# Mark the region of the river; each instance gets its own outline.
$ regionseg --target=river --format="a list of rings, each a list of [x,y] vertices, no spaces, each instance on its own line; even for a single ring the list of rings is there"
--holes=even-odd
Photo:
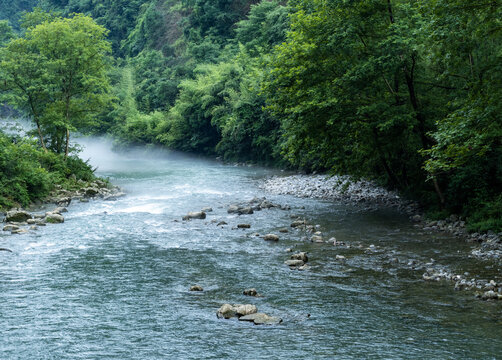
[[[502,357],[502,303],[476,300],[471,292],[455,292],[451,283],[424,282],[421,278],[423,271],[414,271],[409,263],[435,261],[453,270],[489,276],[497,272],[497,264],[466,258],[473,245],[444,234],[426,234],[394,210],[363,211],[357,207],[316,200],[266,194],[258,186],[260,179],[280,172],[258,167],[238,167],[173,153],[155,152],[132,152],[121,155],[113,154],[105,142],[89,142],[82,156],[98,167],[98,173],[123,188],[128,195],[116,201],[93,200],[89,203],[71,202],[63,224],[46,226],[26,234],[15,236],[0,234],[0,246],[10,248],[14,253],[0,253],[0,359],[11,359],[335,359],[496,359]],[[217,319],[216,312],[223,303],[253,303],[262,312],[283,318],[282,325],[260,326],[234,320]],[[305,242],[303,232],[292,230],[285,234],[276,232],[292,223],[291,215],[300,215],[320,226],[326,238],[334,236],[340,241],[363,246],[348,248]],[[227,214],[227,205],[256,197],[266,196],[272,202],[290,206],[292,210],[271,209],[240,216]],[[289,258],[286,248],[308,251],[310,268],[304,271],[290,270],[283,262]],[[182,215],[208,206],[214,208],[205,220],[181,221]],[[277,242],[266,242],[255,234],[278,233],[282,238]],[[264,296],[258,298],[243,296],[242,291],[252,286]],[[204,292],[189,292],[194,283],[203,286]],[[251,229],[233,229],[239,223],[250,223]],[[226,221],[229,226],[217,226],[214,221]],[[388,262],[389,257],[397,258],[399,263]],[[347,260],[337,260],[335,255],[343,255]]]

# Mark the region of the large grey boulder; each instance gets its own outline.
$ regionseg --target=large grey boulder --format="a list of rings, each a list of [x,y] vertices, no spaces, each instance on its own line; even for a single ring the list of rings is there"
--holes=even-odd
[[[19,229],[19,226],[10,224],[7,225],[3,227],[3,231],[14,231]]]
[[[27,220],[32,218],[32,215],[26,211],[22,210],[12,210],[7,212],[6,217],[6,222],[24,222]]]
[[[301,252],[293,254],[292,254],[290,258],[293,260],[301,260],[306,263],[307,261],[308,263],[308,257],[306,252]]]

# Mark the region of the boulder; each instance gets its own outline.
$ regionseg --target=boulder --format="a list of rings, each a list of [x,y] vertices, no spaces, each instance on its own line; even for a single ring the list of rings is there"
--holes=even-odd
[[[6,217],[6,222],[23,222],[27,220],[32,218],[31,214],[23,210],[12,210],[7,212]]]
[[[203,291],[203,288],[201,286],[197,285],[194,285],[190,287],[190,291]]]
[[[264,313],[253,313],[255,314],[246,315],[239,318],[239,321],[247,321],[252,322],[256,325],[274,325],[279,324],[282,322],[282,318],[270,316]]]
[[[182,217],[183,220],[200,219],[205,219],[206,217],[206,213],[201,211],[199,212],[190,212],[185,216]]]
[[[304,220],[297,220],[293,222],[292,222],[290,226],[290,227],[294,228],[301,227],[307,224],[305,222]]]
[[[263,240],[270,241],[277,241],[279,240],[279,236],[278,236],[274,234],[268,234],[263,237],[265,239]]]
[[[207,212],[211,212],[214,210],[210,207],[203,207],[205,208],[201,209],[201,211],[207,213]]]
[[[16,230],[11,231],[11,234],[23,234],[28,232],[28,230],[26,229],[21,228]]]
[[[53,210],[52,209],[52,213],[59,214],[61,214],[67,212],[69,211],[64,207],[58,207]]]
[[[322,236],[318,235],[313,235],[311,238],[311,242],[318,243],[323,243],[324,241]]]
[[[54,213],[47,213],[45,219],[46,222],[49,223],[62,223],[64,222],[64,218],[62,215]]]
[[[280,231],[279,232],[283,233],[287,233],[290,231],[286,228],[282,228],[278,230]]]
[[[284,263],[289,266],[292,267],[297,267],[305,265],[303,260],[293,259],[291,260],[286,260]]]
[[[305,252],[301,252],[293,254],[292,254],[290,258],[293,260],[301,260],[305,263],[309,261],[308,260],[307,253]]]
[[[241,207],[240,209],[239,207],[238,214],[253,214],[254,212],[252,208],[250,207]]]
[[[3,231],[14,231],[19,229],[19,226],[11,224],[10,224],[3,226]]]
[[[250,288],[252,289],[247,289],[243,291],[243,295],[257,297],[261,297],[261,296],[257,291],[255,288]]]
[[[239,206],[237,205],[230,205],[227,210],[228,213],[230,214],[234,213],[238,213],[239,211]]]
[[[64,207],[69,206],[72,200],[71,197],[59,197],[61,198],[56,198],[54,201],[55,204],[59,206]]]
[[[223,304],[217,312],[217,318],[223,318],[228,319],[234,317],[239,317],[252,314],[257,312],[257,306],[249,304],[242,305],[244,304],[236,304],[232,305],[228,304]]]
[[[82,193],[83,192],[85,196],[89,197],[93,197],[99,194],[99,189],[95,187],[90,187],[82,189]]]
[[[219,226],[228,225],[225,221],[221,221],[216,225]]]
[[[252,226],[249,224],[239,224],[238,223],[237,228],[246,229],[248,229]]]

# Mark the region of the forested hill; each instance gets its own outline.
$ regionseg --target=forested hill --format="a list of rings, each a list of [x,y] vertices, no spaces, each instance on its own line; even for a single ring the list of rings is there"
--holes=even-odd
[[[433,216],[444,216],[452,212],[467,217],[472,230],[502,230],[502,2],[498,0],[379,0],[351,1],[301,0],[282,1],[136,0],[41,0],[38,5],[51,14],[32,16],[18,36],[27,36],[38,23],[77,13],[89,15],[107,30],[114,59],[109,71],[111,86],[106,92],[113,97],[92,122],[74,123],[68,116],[66,128],[112,134],[122,144],[155,144],[184,151],[220,156],[227,160],[251,161],[312,171],[327,171],[371,178],[421,201]],[[0,16],[12,20],[32,4],[27,1],[14,1],[12,6],[2,6]]]

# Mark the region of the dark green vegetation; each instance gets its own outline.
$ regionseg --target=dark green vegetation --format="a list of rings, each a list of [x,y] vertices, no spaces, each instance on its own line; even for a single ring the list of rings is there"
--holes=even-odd
[[[59,114],[50,118],[61,120],[61,129],[82,130],[113,134],[121,145],[157,144],[185,151],[220,156],[227,160],[250,161],[314,171],[343,173],[370,178],[422,202],[432,216],[443,217],[452,212],[468,217],[470,229],[502,231],[502,120],[502,3],[497,0],[468,1],[464,0],[370,0],[360,1],[320,0],[262,1],[157,0],[131,1],[46,0],[39,3],[45,10],[56,11],[67,17],[74,12],[87,13],[108,30],[116,66],[109,73],[114,95],[110,106],[106,85],[94,89],[102,112],[89,118],[97,121],[68,122]],[[29,41],[29,32],[23,37]]]
[[[64,188],[69,190],[79,188],[78,180],[89,181],[94,179],[93,170],[77,156],[71,155],[65,160],[61,155],[44,151],[34,142],[24,139],[10,137],[0,132],[0,209],[7,209],[14,206],[26,206],[35,201],[44,199],[56,185],[60,185]]]

